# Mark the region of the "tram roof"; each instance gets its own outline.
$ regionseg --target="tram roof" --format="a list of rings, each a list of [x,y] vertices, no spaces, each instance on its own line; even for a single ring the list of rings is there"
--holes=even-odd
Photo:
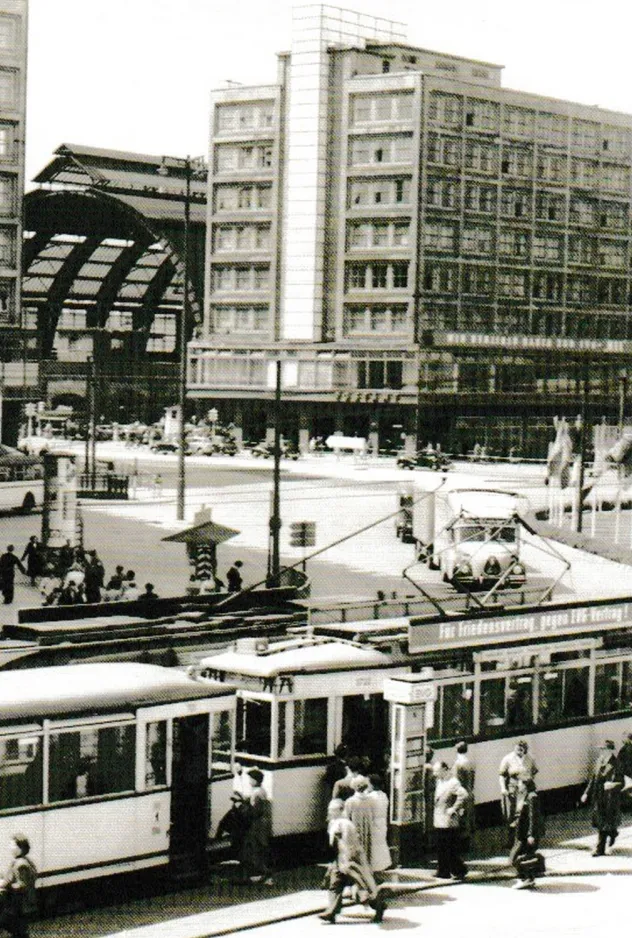
[[[108,662],[71,665],[19,670],[0,673],[0,722],[65,714],[119,710],[231,694],[234,688],[218,682],[199,683],[183,672],[155,665],[126,662]]]
[[[285,646],[271,646],[268,652],[261,653],[232,650],[202,659],[199,666],[203,668],[258,677],[271,677],[284,673],[299,673],[322,672],[337,670],[349,670],[389,665],[393,662],[390,656],[372,647],[360,647],[345,642],[323,641],[314,643],[289,647]]]

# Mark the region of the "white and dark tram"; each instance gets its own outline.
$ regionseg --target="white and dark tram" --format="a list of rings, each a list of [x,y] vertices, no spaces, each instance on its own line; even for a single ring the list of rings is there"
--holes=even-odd
[[[367,756],[378,771],[391,771],[392,821],[422,821],[420,808],[422,767],[427,746],[451,764],[456,741],[467,740],[476,766],[475,800],[480,814],[499,817],[499,762],[520,738],[526,738],[539,767],[538,785],[550,807],[571,806],[605,737],[617,740],[632,729],[632,599],[559,604],[461,615],[348,622],[314,627],[313,632],[284,641],[237,643],[235,649],[200,660],[201,677],[237,686],[235,761],[246,768],[256,764],[264,773],[273,804],[274,835],[304,834],[323,828],[326,797],[325,771],[338,743],[345,743],[350,751]],[[384,680],[404,675],[422,677],[432,684],[434,703],[425,706],[422,724],[411,723],[410,738],[391,740],[397,725],[383,697]]]
[[[159,867],[190,871],[204,863],[208,829],[212,821],[214,782],[219,779],[218,791],[225,787],[229,760],[234,690],[224,684],[202,684],[180,671],[147,664],[119,663],[92,663],[0,673],[0,869],[8,866],[11,834],[18,830],[30,837],[32,857],[39,871],[39,886],[47,887],[103,875]],[[221,810],[228,795],[216,809]]]

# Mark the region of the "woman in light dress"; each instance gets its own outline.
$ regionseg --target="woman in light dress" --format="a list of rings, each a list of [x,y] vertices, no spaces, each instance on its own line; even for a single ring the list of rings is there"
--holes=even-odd
[[[381,777],[374,773],[370,777],[370,790],[368,796],[373,806],[373,835],[371,840],[370,863],[373,872],[381,872],[389,868],[393,864],[387,838],[388,830],[389,800],[382,788],[383,783]]]

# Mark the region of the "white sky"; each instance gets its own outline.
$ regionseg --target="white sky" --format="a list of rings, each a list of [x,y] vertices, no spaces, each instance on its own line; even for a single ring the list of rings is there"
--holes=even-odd
[[[283,0],[30,0],[27,138],[27,183],[48,162],[57,146],[63,142],[157,154],[198,155],[206,153],[209,91],[229,79],[248,84],[271,83],[276,77],[276,52],[289,48],[292,1]],[[330,4],[405,22],[411,44],[506,65],[503,85],[632,113],[632,58],[630,51],[632,4],[629,0],[425,0],[330,0]]]

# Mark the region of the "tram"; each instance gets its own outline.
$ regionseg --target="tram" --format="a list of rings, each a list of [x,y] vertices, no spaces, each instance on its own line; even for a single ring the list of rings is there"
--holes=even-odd
[[[435,700],[427,711],[421,748],[419,738],[404,741],[404,788],[397,801],[405,801],[403,819],[413,820],[419,805],[419,779],[427,746],[451,765],[456,741],[467,740],[476,766],[475,800],[479,814],[499,818],[499,762],[520,738],[526,738],[539,768],[537,784],[550,808],[573,804],[605,737],[619,739],[632,728],[632,599],[574,602],[445,616],[407,617],[316,626],[308,634],[281,642],[238,643],[234,650],[204,658],[198,663],[202,678],[230,682],[237,687],[235,760],[245,768],[255,764],[263,771],[272,800],[275,836],[322,830],[326,798],[325,771],[338,743],[359,755],[368,756],[377,771],[388,771],[391,746],[387,703],[382,699],[385,679],[407,674],[431,675]]]
[[[8,867],[11,833],[23,831],[31,841],[31,854],[39,872],[39,885],[47,887],[104,875],[167,866],[176,871],[190,871],[203,864],[211,812],[216,792],[221,800],[215,811],[225,810],[230,794],[230,727],[235,703],[233,689],[225,684],[199,683],[183,672],[154,665],[125,663],[90,663],[0,673],[0,868]]]

